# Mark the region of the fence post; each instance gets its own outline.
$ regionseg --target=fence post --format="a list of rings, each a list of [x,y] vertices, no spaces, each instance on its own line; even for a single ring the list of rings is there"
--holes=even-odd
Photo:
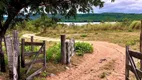
[[[8,62],[9,74],[9,78],[12,79],[13,79],[13,51],[12,40],[9,35],[5,38],[6,46],[6,47],[8,58]]]
[[[47,42],[43,41],[43,47],[44,45],[43,49],[44,61],[44,62],[43,66],[46,67],[46,43]]]
[[[13,44],[14,48],[13,61],[13,68],[14,80],[19,80],[20,76],[19,78],[20,74],[20,55],[19,42],[18,37],[18,33],[15,29],[15,31],[13,31],[13,40],[14,46]]]
[[[33,41],[34,37],[32,35],[31,37],[31,43],[33,43]],[[31,45],[31,46],[31,50],[33,53],[34,49],[33,45]]]
[[[66,64],[66,52],[65,39],[65,35],[61,35],[61,62],[62,64]]]
[[[21,65],[23,69],[25,66],[25,61],[24,50],[25,50],[24,47],[25,39],[22,39],[21,42]]]
[[[71,42],[71,55],[72,57],[75,53],[75,41],[72,37]]]
[[[141,26],[140,39],[140,51],[142,54],[142,19],[141,21]],[[140,60],[140,68],[142,71],[142,60]]]
[[[66,64],[70,64],[70,60],[71,54],[70,56],[71,52],[71,50],[70,52],[71,48],[71,47],[70,43],[71,45],[70,41],[68,42],[67,40],[66,45]]]
[[[128,52],[129,48],[130,47],[126,46],[126,54],[125,67],[125,80],[129,80],[129,71],[128,67],[129,63]]]

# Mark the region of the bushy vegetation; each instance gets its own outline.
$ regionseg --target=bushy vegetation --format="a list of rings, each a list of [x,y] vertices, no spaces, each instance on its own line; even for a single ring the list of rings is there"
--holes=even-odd
[[[77,53],[77,55],[81,56],[85,53],[92,53],[93,51],[93,46],[91,44],[84,42],[76,42],[75,45],[75,50]]]
[[[49,50],[46,51],[47,57],[47,61],[52,61],[59,62],[61,57],[61,45],[60,44],[56,44],[54,45],[47,49]],[[75,45],[75,51],[77,52],[77,56],[78,54],[79,56],[84,54],[85,53],[92,53],[93,52],[93,48],[91,44],[83,42],[76,42]]]
[[[47,57],[47,61],[51,61],[52,60],[56,62],[59,62],[61,57],[61,47],[60,49],[61,45],[60,44],[56,44],[54,45],[47,49],[49,50],[46,51]]]
[[[55,27],[56,25],[56,21],[54,19],[50,18],[49,19],[46,15],[42,15],[41,17],[33,21],[33,26],[37,28],[41,28],[43,31],[41,32],[46,32],[47,31],[47,27]]]
[[[26,46],[25,49],[26,52],[31,52],[32,48],[31,46]],[[33,46],[33,52],[35,52],[39,51],[40,47],[38,46]]]
[[[129,26],[130,29],[140,29],[141,25],[140,21],[133,21]]]
[[[42,32],[46,32],[48,26],[49,27],[55,27],[57,22],[56,21],[54,18],[50,18],[44,15],[43,14],[40,18],[33,20],[24,20],[20,22],[15,24],[15,26],[12,26],[11,29],[22,30],[32,31],[35,32],[39,31]]]
[[[87,37],[87,35],[86,34],[82,34],[81,37]]]

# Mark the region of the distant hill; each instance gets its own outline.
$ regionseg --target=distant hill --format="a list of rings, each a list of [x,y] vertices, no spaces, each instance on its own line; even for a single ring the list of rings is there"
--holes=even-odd
[[[107,21],[112,21],[110,22],[117,21],[132,20],[142,20],[142,14],[132,14],[118,13],[102,13],[100,14],[77,14],[76,19],[73,18],[73,17],[69,19],[65,19],[63,16],[61,19],[61,21],[66,22],[99,22],[102,21],[100,22]]]
[[[47,16],[56,18],[60,19],[61,22],[112,22],[119,21],[119,22],[127,20],[142,20],[142,14],[132,14],[118,13],[102,13],[98,14],[78,14],[77,13],[76,18],[72,17],[68,19],[63,16],[59,15],[54,15],[54,16],[49,14],[49,15]],[[40,17],[39,13],[38,15],[32,16],[30,16],[30,19],[34,20]],[[6,20],[7,17],[3,18]]]

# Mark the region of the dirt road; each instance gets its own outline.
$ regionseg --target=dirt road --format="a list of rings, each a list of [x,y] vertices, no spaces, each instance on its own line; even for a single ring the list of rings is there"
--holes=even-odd
[[[47,80],[124,80],[125,74],[124,76],[125,64],[125,48],[118,46],[118,45],[106,42],[98,41],[93,41],[89,43],[92,43],[94,48],[94,52],[92,54],[88,54],[84,55],[84,61],[80,64],[75,67],[70,68],[70,69],[60,73],[55,76],[49,77],[47,77]],[[42,37],[38,36],[35,36],[35,34],[27,34],[23,35],[23,37],[30,38],[30,36],[34,36],[35,39],[37,39],[49,41],[60,41],[59,39],[51,38]]]
[[[70,69],[60,73],[55,76],[49,77],[47,77],[47,80],[124,80],[125,74],[124,76],[125,64],[125,50],[124,48],[112,43],[96,41],[97,42],[90,42],[93,44],[94,48],[94,52],[91,54],[86,54],[84,57],[84,61],[79,65],[75,67],[70,68]]]

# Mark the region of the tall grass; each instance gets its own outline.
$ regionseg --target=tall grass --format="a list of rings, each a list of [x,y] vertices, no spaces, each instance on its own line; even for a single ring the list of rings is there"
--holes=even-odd
[[[61,25],[55,26],[57,27],[53,29],[55,30],[59,30],[63,32],[65,32],[65,31],[68,32],[67,30],[72,30],[70,31],[69,31],[70,33],[73,29],[74,30],[81,32],[85,32],[90,31],[88,32],[92,31],[96,31],[103,30],[103,31],[108,30],[131,30],[129,29],[135,30],[140,29],[140,24],[141,26],[140,21],[131,21],[133,22],[129,22],[128,24],[125,23],[124,25],[124,22],[117,22],[113,24],[109,23],[94,24],[89,24],[81,26],[74,25],[70,26],[65,25]],[[62,31],[63,29],[64,31]]]
[[[129,25],[129,29],[140,29],[141,25],[140,21],[134,21]]]

